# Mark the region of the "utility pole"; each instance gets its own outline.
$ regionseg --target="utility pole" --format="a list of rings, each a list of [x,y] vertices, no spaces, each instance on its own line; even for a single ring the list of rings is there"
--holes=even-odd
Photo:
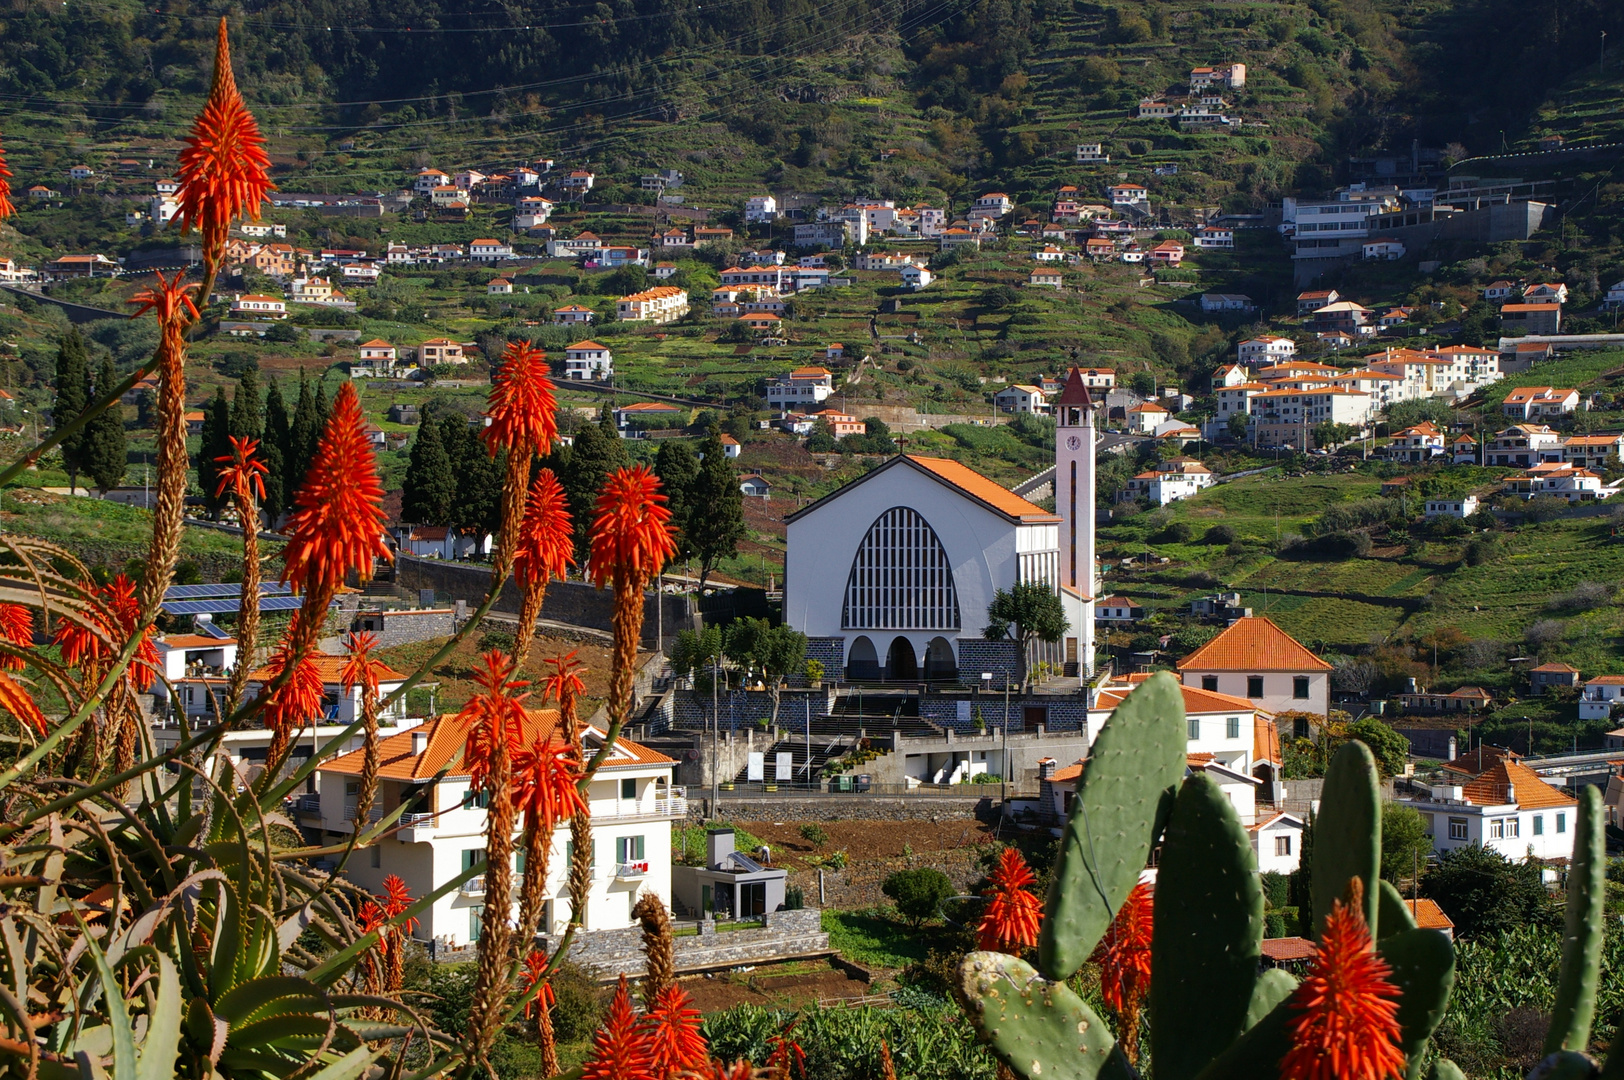
[[[711,814],[714,821],[718,816],[719,784],[718,770],[719,766],[719,698],[718,694],[720,653],[713,656],[713,753],[711,769],[712,779]]]

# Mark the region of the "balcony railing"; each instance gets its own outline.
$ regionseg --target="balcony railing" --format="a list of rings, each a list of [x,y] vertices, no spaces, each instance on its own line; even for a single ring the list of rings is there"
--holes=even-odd
[[[481,875],[462,883],[460,890],[464,895],[479,896],[485,895],[485,878]]]
[[[595,820],[623,818],[672,817],[685,817],[687,813],[686,791],[684,787],[670,787],[668,795],[649,799],[637,800],[624,799],[593,806],[592,815]]]
[[[646,876],[649,872],[649,863],[645,861],[618,863],[614,874],[618,879],[638,878]]]

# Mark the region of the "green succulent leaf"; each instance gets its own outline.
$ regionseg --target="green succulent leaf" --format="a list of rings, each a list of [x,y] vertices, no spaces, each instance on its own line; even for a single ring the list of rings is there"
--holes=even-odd
[[[1315,826],[1312,869],[1312,908],[1314,915],[1314,938],[1318,937],[1335,901],[1342,899],[1350,879],[1358,878],[1363,884],[1364,915],[1367,925],[1379,933],[1379,890],[1381,801],[1378,773],[1373,755],[1363,743],[1351,739],[1338,750],[1328,767]]]
[[[1106,1024],[1065,983],[1048,981],[1022,959],[995,952],[970,952],[961,963],[954,991],[969,1016],[998,1057],[1026,1080],[1134,1080],[1135,1075]]]

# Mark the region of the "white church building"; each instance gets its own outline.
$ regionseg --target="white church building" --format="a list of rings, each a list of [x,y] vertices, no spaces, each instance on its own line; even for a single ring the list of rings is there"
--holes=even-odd
[[[831,677],[861,680],[979,679],[981,671],[1015,671],[1012,645],[984,638],[988,607],[997,591],[1021,583],[1043,582],[1061,595],[1069,626],[1061,642],[1040,649],[1033,658],[1076,664],[1078,673],[1092,672],[1094,659],[1094,580],[1095,407],[1077,370],[1073,369],[1057,402],[1056,513],[1048,512],[955,460],[902,454],[787,518],[787,550],[783,610],[786,623],[809,637],[808,657],[819,660]]]

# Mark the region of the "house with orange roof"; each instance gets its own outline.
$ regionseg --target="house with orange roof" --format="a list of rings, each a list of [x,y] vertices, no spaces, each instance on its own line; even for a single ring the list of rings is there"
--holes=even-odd
[[[1126,625],[1144,616],[1144,608],[1123,596],[1112,596],[1096,601],[1095,616],[1099,622],[1120,625]]]
[[[578,304],[571,304],[554,310],[552,322],[555,326],[589,325],[595,321],[596,314],[591,308]]]
[[[1547,783],[1535,771],[1514,758],[1506,756],[1480,773],[1466,777],[1455,774],[1419,793],[1403,794],[1395,801],[1419,811],[1435,849],[1440,852],[1476,845],[1495,851],[1513,861],[1571,859],[1577,810],[1576,797]]]
[[[1387,459],[1415,464],[1424,463],[1444,453],[1444,434],[1429,420],[1394,433],[1391,443],[1379,449],[1380,454]]]
[[[1502,411],[1506,416],[1524,420],[1561,416],[1571,414],[1578,408],[1580,401],[1579,390],[1572,388],[1544,386],[1517,387],[1509,392],[1503,402]]]
[[[1289,874],[1298,869],[1301,857],[1302,841],[1306,826],[1302,818],[1279,810],[1267,816],[1259,815],[1259,820],[1245,826],[1259,873]]]
[[[472,722],[458,714],[443,714],[379,740],[379,790],[368,825],[398,811],[395,828],[346,866],[347,877],[366,890],[380,893],[385,875],[401,876],[414,896],[425,896],[469,871],[473,873],[420,914],[415,936],[438,949],[460,949],[479,941],[488,919],[512,920],[513,909],[488,912],[483,873],[487,813],[483,796],[471,788],[465,754]],[[684,789],[673,786],[674,760],[622,737],[618,739],[586,792],[593,834],[591,885],[582,927],[587,931],[619,930],[633,925],[631,910],[641,896],[652,893],[671,905],[671,823],[687,815]],[[330,760],[316,770],[317,797],[300,816],[300,824],[330,842],[339,842],[357,830],[358,797],[366,753],[358,749]],[[551,837],[541,931],[548,936],[562,933],[572,917],[567,882],[571,860],[568,823],[562,822]],[[526,709],[522,729],[524,746],[562,738],[557,709]],[[582,734],[582,752],[590,757],[605,743],[604,731],[590,726]]]
[[[398,358],[398,350],[393,344],[381,339],[374,339],[360,344],[358,360],[351,362],[351,377],[371,376],[386,377],[393,375]]]
[[[1580,669],[1562,662],[1547,662],[1529,670],[1530,691],[1533,696],[1540,696],[1554,688],[1575,688],[1580,685],[1581,677]]]
[[[1148,434],[1154,432],[1157,426],[1170,418],[1171,414],[1168,409],[1154,402],[1145,402],[1127,410],[1127,418],[1130,429],[1136,432]]]
[[[1213,639],[1178,662],[1177,669],[1184,684],[1250,701],[1265,711],[1275,714],[1297,712],[1329,716],[1331,666],[1265,616],[1251,616],[1238,619]]]

